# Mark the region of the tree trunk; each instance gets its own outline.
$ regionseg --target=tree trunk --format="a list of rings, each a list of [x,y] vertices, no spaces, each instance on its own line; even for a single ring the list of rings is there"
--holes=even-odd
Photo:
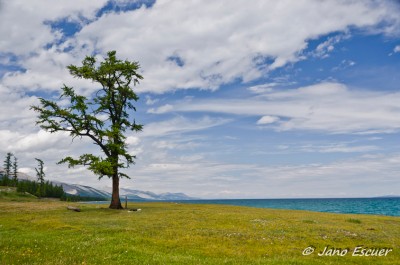
[[[111,209],[123,209],[123,208],[120,201],[119,192],[119,179],[118,174],[114,174],[114,175],[112,178],[112,196],[111,203],[109,207]]]

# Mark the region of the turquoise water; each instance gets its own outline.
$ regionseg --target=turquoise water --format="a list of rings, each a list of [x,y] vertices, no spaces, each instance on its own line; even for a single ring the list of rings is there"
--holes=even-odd
[[[377,215],[400,216],[400,198],[339,198],[337,199],[244,199],[222,200],[200,200],[178,201],[181,203],[208,204],[222,204],[242,206],[261,208],[290,209],[315,211],[320,212],[344,213],[361,214],[373,214]]]
[[[264,208],[286,209],[315,211],[320,212],[345,213],[358,214],[372,214],[377,215],[400,216],[400,198],[332,198],[327,199],[238,199],[220,200],[216,199],[212,200],[192,200],[170,201],[171,202],[199,204],[221,204],[243,206],[249,207]],[[102,201],[100,202],[82,202],[85,203],[109,204],[109,201]]]

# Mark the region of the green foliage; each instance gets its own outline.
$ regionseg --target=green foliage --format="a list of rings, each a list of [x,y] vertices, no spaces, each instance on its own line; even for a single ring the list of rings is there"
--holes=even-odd
[[[120,177],[129,177],[122,173],[118,172],[118,168],[125,168],[134,163],[135,156],[129,154],[125,142],[126,137],[124,133],[128,130],[138,131],[142,130],[142,125],[136,124],[135,120],[129,120],[129,110],[136,110],[132,102],[139,99],[130,86],[138,83],[142,76],[138,74],[139,64],[135,62],[123,61],[116,59],[116,51],[110,51],[107,58],[97,66],[95,56],[88,56],[83,60],[81,68],[73,65],[68,66],[71,75],[77,78],[82,78],[90,80],[98,84],[100,88],[92,99],[77,94],[73,88],[63,85],[61,99],[68,99],[70,103],[68,107],[62,108],[55,102],[41,98],[41,105],[30,107],[39,114],[37,123],[42,128],[50,132],[67,131],[73,138],[80,137],[88,137],[92,139],[94,144],[98,145],[105,155],[105,158],[91,154],[84,154],[78,158],[66,157],[58,163],[66,163],[71,167],[79,165],[87,166],[100,178],[104,176],[112,177],[116,174]],[[105,115],[107,119],[101,119]],[[120,157],[124,158],[123,162]]]
[[[12,186],[12,182],[8,176],[4,175],[0,175],[0,186]]]
[[[14,156],[14,161],[12,165],[12,170],[13,170],[12,174],[13,178],[13,186],[16,186],[18,182],[18,161],[17,157]]]
[[[60,198],[60,199],[66,196],[64,191],[61,185],[55,185],[49,181],[43,182],[43,184],[34,181],[26,180],[20,180],[17,185],[17,192],[26,192],[39,197],[56,198]]]
[[[115,51],[109,51],[104,61],[97,63],[95,56],[87,56],[82,62],[82,66],[68,65],[69,73],[76,78],[83,78],[91,81],[100,87],[93,96],[88,98],[75,92],[74,88],[64,85],[60,99],[67,99],[70,105],[63,107],[56,102],[40,98],[40,105],[30,107],[39,114],[37,123],[43,129],[52,133],[61,131],[70,133],[71,138],[89,137],[100,149],[105,156],[98,156],[91,154],[84,154],[77,158],[67,156],[58,163],[67,163],[69,167],[81,165],[86,166],[100,178],[106,176],[113,179],[113,192],[111,208],[122,208],[119,199],[119,177],[130,177],[118,170],[127,167],[134,163],[135,156],[128,153],[125,134],[127,130],[136,131],[142,130],[142,125],[136,123],[134,119],[130,118],[131,111],[137,111],[133,103],[139,99],[131,87],[136,85],[143,77],[137,72],[141,66],[136,62],[117,60]]]
[[[4,186],[0,186],[0,201],[32,201],[37,200],[37,197],[29,193],[23,192],[17,192],[16,189],[18,188],[14,187]]]
[[[4,161],[4,172],[2,176],[1,174],[0,185],[5,186],[13,186],[15,187],[18,181],[18,176],[17,178],[18,170],[18,164],[17,159],[11,152],[7,153],[6,157]],[[14,157],[14,161],[12,161],[12,157]]]
[[[38,184],[37,189],[35,193],[40,197],[45,196],[46,190],[44,178],[45,175],[44,170],[44,163],[41,159],[35,158],[38,162],[38,168],[35,168],[35,169],[37,173],[37,178]]]
[[[11,183],[10,177],[11,175],[12,163],[11,159],[13,155],[12,153],[8,152],[4,161],[4,171],[3,180],[3,184],[10,185]]]

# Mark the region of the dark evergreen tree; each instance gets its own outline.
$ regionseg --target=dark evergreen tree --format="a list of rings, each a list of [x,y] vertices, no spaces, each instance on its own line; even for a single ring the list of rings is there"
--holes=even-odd
[[[41,195],[41,197],[59,198],[61,199],[66,197],[65,193],[61,185],[59,186],[55,185],[51,182],[47,181],[43,183],[43,188],[41,188],[39,183],[34,181],[26,180],[19,180],[17,184],[17,191],[20,192],[27,192],[33,195],[38,195],[37,191],[40,189],[44,192]]]
[[[83,165],[100,177],[106,176],[112,179],[112,196],[110,208],[117,209],[122,209],[119,194],[119,186],[120,178],[129,176],[119,171],[134,163],[135,156],[128,153],[125,134],[127,130],[138,131],[142,130],[142,125],[136,124],[135,120],[130,118],[131,110],[137,111],[133,104],[138,98],[131,86],[135,86],[143,77],[136,72],[140,69],[138,62],[123,61],[116,58],[116,51],[110,51],[104,61],[97,63],[95,56],[87,56],[80,67],[72,65],[68,66],[69,72],[73,77],[91,80],[99,86],[99,90],[90,98],[76,94],[74,88],[63,85],[61,98],[69,100],[70,104],[66,107],[61,106],[56,102],[40,98],[40,106],[30,107],[39,114],[37,123],[42,128],[52,133],[60,131],[70,132],[71,137],[88,137],[97,145],[104,155],[98,156],[91,154],[83,154],[78,158],[66,157],[58,163],[66,163],[71,167]]]
[[[38,162],[38,168],[35,168],[35,169],[37,173],[37,179],[38,185],[36,193],[39,198],[44,196],[45,194],[45,188],[46,188],[44,184],[45,183],[44,180],[45,175],[44,170],[44,164],[42,160],[37,158],[35,158]]]
[[[4,173],[2,181],[2,185],[7,186],[11,184],[10,177],[11,175],[12,163],[11,159],[13,155],[12,153],[8,152],[4,161]]]
[[[16,156],[14,156],[14,161],[12,167],[13,173],[12,171],[13,179],[13,186],[16,186],[18,181],[18,160]]]

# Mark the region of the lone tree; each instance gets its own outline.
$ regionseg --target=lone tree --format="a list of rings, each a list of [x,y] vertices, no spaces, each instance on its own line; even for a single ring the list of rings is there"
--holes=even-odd
[[[122,177],[130,178],[119,170],[125,168],[134,163],[135,156],[129,154],[125,140],[126,130],[138,131],[142,130],[142,126],[129,117],[136,109],[133,103],[139,99],[132,89],[143,77],[137,72],[140,67],[138,62],[123,61],[116,58],[116,51],[109,51],[104,61],[98,63],[94,56],[87,56],[82,62],[82,66],[68,65],[69,73],[76,78],[84,78],[98,84],[99,88],[91,98],[76,94],[74,88],[63,85],[61,98],[70,100],[68,106],[64,107],[55,102],[40,98],[41,105],[30,107],[39,113],[37,124],[42,128],[52,133],[60,131],[69,132],[71,137],[89,137],[101,150],[104,156],[98,156],[91,154],[83,154],[78,158],[66,157],[58,163],[67,163],[70,168],[82,164],[101,178],[106,176],[112,179],[112,198],[109,208],[116,209],[122,209],[119,194],[119,182]]]
[[[44,173],[44,164],[42,160],[37,158],[35,158],[38,162],[38,168],[35,168],[35,169],[37,173],[37,178],[38,184],[39,184],[37,193],[39,197],[40,197],[44,196],[45,192],[44,191],[44,182],[45,184],[44,178],[45,174]]]

